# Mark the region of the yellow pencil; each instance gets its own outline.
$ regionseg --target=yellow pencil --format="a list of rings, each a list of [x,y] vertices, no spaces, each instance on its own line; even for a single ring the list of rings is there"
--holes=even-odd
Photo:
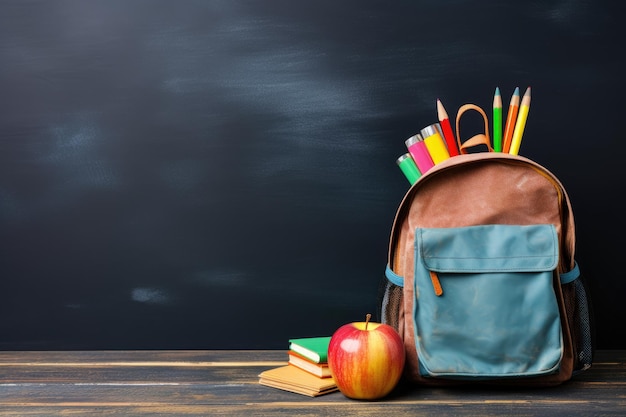
[[[518,154],[529,110],[531,98],[531,89],[532,88],[528,87],[522,99],[519,110],[518,115],[513,134],[509,151],[510,154],[516,155]]]

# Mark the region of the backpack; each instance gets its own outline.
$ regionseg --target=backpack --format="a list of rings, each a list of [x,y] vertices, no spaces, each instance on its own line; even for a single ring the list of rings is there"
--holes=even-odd
[[[575,259],[575,224],[570,200],[561,182],[543,166],[525,157],[494,151],[470,153],[459,141],[460,154],[439,163],[422,175],[406,193],[397,210],[391,232],[386,270],[379,301],[379,320],[394,327],[403,338],[406,352],[405,380],[427,385],[447,385],[473,382],[530,385],[558,385],[591,366],[593,358],[591,307],[585,283]],[[471,138],[471,146],[485,142],[485,138]]]

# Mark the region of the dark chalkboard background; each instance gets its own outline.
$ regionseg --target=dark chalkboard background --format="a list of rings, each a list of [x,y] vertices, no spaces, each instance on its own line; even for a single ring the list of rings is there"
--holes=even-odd
[[[331,333],[340,325],[375,311],[379,281],[383,277],[389,233],[396,207],[409,185],[393,161],[405,151],[404,140],[436,119],[436,98],[440,98],[453,118],[459,106],[470,101],[489,110],[496,85],[500,87],[506,107],[514,88],[532,86],[532,104],[520,153],[552,169],[569,191],[577,221],[579,265],[591,281],[598,331],[598,348],[626,348],[622,319],[626,317],[626,281],[623,276],[624,228],[624,63],[620,1],[314,1],[126,1],[75,1],[1,1],[0,6],[0,349],[253,348],[286,348],[287,338]]]

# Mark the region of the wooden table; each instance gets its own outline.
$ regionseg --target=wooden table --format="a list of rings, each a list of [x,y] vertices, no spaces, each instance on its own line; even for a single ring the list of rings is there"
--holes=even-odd
[[[471,389],[409,388],[402,385],[381,402],[351,401],[338,392],[314,398],[259,385],[257,376],[261,371],[285,364],[287,355],[285,351],[88,351],[36,352],[17,352],[0,352],[0,416],[50,416],[57,415],[90,416],[136,415],[209,416],[229,415],[236,416],[350,416],[441,416],[445,415],[466,416],[516,415],[533,416],[622,416],[626,415],[626,351],[598,351],[592,368],[564,385],[541,389]]]

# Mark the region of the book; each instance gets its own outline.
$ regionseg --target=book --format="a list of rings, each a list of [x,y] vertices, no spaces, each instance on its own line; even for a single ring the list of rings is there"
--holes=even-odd
[[[259,384],[313,397],[337,391],[338,387],[332,377],[326,378],[320,378],[292,365],[286,365],[264,371],[259,374]]]
[[[289,357],[288,363],[293,365],[310,373],[318,377],[323,378],[327,378],[331,376],[330,367],[329,369],[328,363],[319,363],[313,362],[293,351],[288,351]]]
[[[316,363],[326,363],[327,359],[328,347],[330,342],[331,336],[325,337],[315,337],[295,338],[289,340],[289,350],[293,351],[310,360]]]

